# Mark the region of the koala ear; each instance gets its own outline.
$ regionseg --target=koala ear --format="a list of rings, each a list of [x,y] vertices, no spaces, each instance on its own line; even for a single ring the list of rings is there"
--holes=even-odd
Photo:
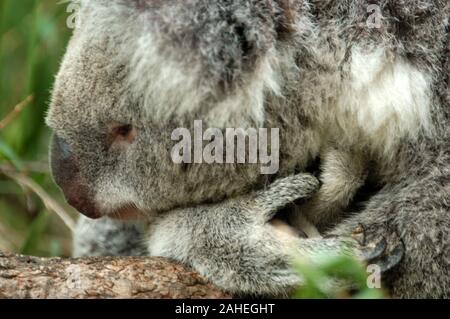
[[[281,96],[280,87],[279,66],[283,59],[281,49],[285,42],[295,41],[298,17],[303,1],[298,0],[238,1],[239,7],[230,11],[230,21],[223,27],[229,30],[217,30],[226,36],[219,43],[218,56],[205,56],[206,67],[217,86],[221,92],[225,92],[226,98],[208,113],[211,122],[224,126],[236,127],[236,123],[243,125],[242,120],[258,125],[263,123],[264,119],[266,95]],[[214,48],[216,44],[207,42],[203,43],[200,39],[199,45]],[[231,40],[226,38],[229,34],[234,35]]]
[[[83,0],[89,33],[99,37],[110,46],[112,63],[125,66],[127,71],[126,86],[131,96],[153,120],[164,120],[186,116],[203,119],[216,127],[234,127],[259,126],[263,124],[267,94],[279,94],[278,66],[280,61],[278,44],[281,38],[286,38],[294,23],[292,4],[301,0],[241,0],[219,1],[194,0],[182,1],[144,0]]]
[[[144,97],[144,104],[153,116],[166,117],[190,114],[198,114],[217,127],[235,126],[236,122],[240,124],[244,121],[258,125],[264,121],[264,102],[266,94],[279,94],[278,66],[279,56],[277,45],[280,37],[286,38],[288,33],[292,31],[293,17],[289,0],[269,1],[256,0],[208,1],[164,1],[150,0],[135,1],[128,0],[138,12],[138,20],[142,27],[132,51],[125,55],[131,57],[131,88]]]

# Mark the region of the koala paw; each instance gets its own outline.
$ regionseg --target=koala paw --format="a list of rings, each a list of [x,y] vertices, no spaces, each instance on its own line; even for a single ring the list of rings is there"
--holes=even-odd
[[[309,198],[318,191],[320,183],[318,179],[312,175],[304,173],[306,174],[300,174],[294,175],[277,180],[266,189],[258,192],[256,198],[256,202],[259,207],[261,207],[266,214],[271,217],[278,211],[286,206],[295,202],[296,200]]]
[[[363,261],[368,264],[374,264],[378,265],[383,273],[390,271],[402,261],[405,250],[404,244],[399,236],[395,232],[389,238],[389,244],[387,239],[383,237],[368,241],[366,237],[366,232],[363,225],[359,225],[353,232],[352,237],[360,244],[360,256]]]

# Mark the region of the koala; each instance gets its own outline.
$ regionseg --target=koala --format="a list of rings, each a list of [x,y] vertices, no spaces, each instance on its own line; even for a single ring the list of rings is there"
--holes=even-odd
[[[237,295],[268,295],[286,296],[286,281],[290,281],[289,287],[296,287],[300,280],[285,262],[294,257],[294,253],[301,253],[295,242],[296,238],[282,228],[268,223],[279,210],[293,203],[297,200],[310,198],[317,190],[320,182],[311,174],[299,174],[279,179],[265,188],[254,192],[217,203],[200,205],[193,207],[176,209],[147,220],[148,226],[145,234],[142,228],[142,222],[129,222],[117,221],[109,218],[93,221],[82,217],[78,223],[74,246],[74,256],[101,255],[137,255],[160,256],[180,261],[192,267],[223,289]],[[269,278],[263,269],[271,269],[273,264],[279,265],[275,272]],[[278,246],[268,248],[266,241],[273,237]],[[253,276],[246,275],[251,269]],[[272,254],[272,249],[276,250],[277,254]]]
[[[345,217],[345,210],[349,208],[359,190],[366,184],[368,177],[368,162],[365,158],[364,154],[351,151],[352,150],[339,150],[334,148],[330,148],[322,152],[320,156],[322,163],[320,167],[320,180],[322,185],[317,193],[313,195],[311,199],[305,202],[301,205],[294,206],[294,210],[289,217],[290,224],[295,228],[305,233],[309,238],[321,236],[318,229],[323,231],[335,225]]]
[[[311,263],[319,251],[331,254],[350,253],[377,264],[383,269],[383,284],[393,298],[445,298],[450,290],[449,243],[450,119],[448,73],[449,69],[448,38],[449,7],[446,0],[377,1],[361,0],[330,1],[294,0],[163,1],[155,0],[84,0],[78,16],[80,22],[71,40],[57,76],[46,121],[55,134],[50,150],[53,176],[71,205],[87,217],[103,219],[91,222],[91,235],[81,232],[75,236],[75,241],[92,236],[103,223],[121,231],[124,242],[97,246],[121,254],[160,254],[189,264],[213,282],[234,293],[274,295],[287,292],[302,281],[290,269],[290,258],[283,247],[291,246]],[[262,164],[174,163],[170,155],[173,144],[171,134],[177,127],[192,131],[194,121],[199,119],[209,128],[278,128],[280,133],[279,170],[273,175],[260,174]],[[271,184],[304,172],[321,156],[322,160],[322,179],[330,184],[300,206],[289,219],[294,223],[303,214],[324,233],[322,238],[283,237],[269,222],[271,216],[248,208],[254,201],[246,199]],[[139,221],[112,222],[109,217],[128,219],[138,217],[150,220],[150,237],[143,242],[134,240],[141,230]],[[359,193],[367,184],[377,185],[362,200]],[[107,238],[111,231],[106,231],[98,237]]]
[[[93,220],[82,218],[78,222],[74,240],[74,256],[104,256],[139,255],[161,256],[181,261],[195,268],[218,286],[236,295],[287,296],[286,282],[291,281],[290,287],[297,287],[302,281],[286,263],[279,270],[279,276],[259,277],[267,265],[284,259],[307,258],[312,263],[317,255],[337,253],[320,247],[304,252],[305,247],[298,246],[292,236],[296,236],[298,231],[309,238],[320,237],[320,233],[304,214],[313,211],[313,206],[343,208],[336,203],[341,202],[345,206],[345,200],[362,180],[357,178],[359,173],[363,174],[363,170],[352,171],[345,175],[345,170],[350,168],[349,159],[346,153],[331,150],[326,152],[327,158],[322,168],[322,175],[331,174],[330,169],[340,178],[338,182],[347,181],[342,191],[326,179],[322,177],[322,185],[319,191],[319,182],[314,176],[307,174],[300,174],[279,179],[265,188],[248,195],[228,199],[223,202],[173,210],[147,220],[145,229],[142,222],[121,221],[108,218]],[[253,236],[247,232],[250,228],[253,232],[264,232],[268,238],[275,235],[281,245],[278,249],[278,254],[267,257],[265,246],[248,240]],[[291,214],[295,219],[291,227],[280,220],[274,218],[277,212],[288,206],[296,208]],[[240,259],[241,251],[246,251],[245,260],[252,261],[254,276],[247,276],[245,268],[235,261]],[[324,216],[314,217],[315,222],[328,216],[330,212],[317,209]],[[300,200],[307,200],[305,205],[298,207],[294,203]],[[350,242],[345,253],[352,254]],[[226,238],[226,245],[216,238]],[[356,256],[366,261],[367,256]],[[216,253],[211,255],[212,246]],[[307,211],[303,206],[309,206]],[[279,281],[280,276],[285,280]]]

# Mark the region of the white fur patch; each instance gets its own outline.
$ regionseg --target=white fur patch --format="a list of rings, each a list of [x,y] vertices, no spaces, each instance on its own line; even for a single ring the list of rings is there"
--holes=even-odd
[[[146,110],[153,117],[157,119],[165,119],[175,114],[182,114],[194,110],[200,106],[205,97],[208,92],[202,92],[199,87],[198,83],[198,79],[200,71],[197,66],[192,65],[188,75],[184,68],[170,57],[169,53],[164,54],[159,40],[149,32],[147,32],[138,38],[134,52],[130,52],[131,60],[129,81],[130,87],[138,97],[143,97],[143,103]]]
[[[97,185],[95,186],[96,192],[94,201],[105,215],[111,214],[118,209],[123,208],[123,206],[131,203],[135,205],[139,208],[143,207],[142,203],[140,203],[139,199],[134,190],[126,186],[124,186],[122,182],[113,178],[112,176],[108,178],[102,178],[101,180],[97,181]]]
[[[246,81],[248,84],[234,92],[223,100],[211,105],[204,105],[209,96],[213,96],[217,88],[200,85],[202,75],[201,66],[192,63],[188,66],[176,61],[168,50],[157,36],[148,31],[140,37],[132,54],[129,83],[136,96],[142,96],[145,108],[152,117],[159,120],[164,120],[174,115],[181,116],[194,113],[201,110],[209,110],[204,120],[217,127],[233,127],[238,124],[242,126],[242,122],[262,124],[264,120],[264,98],[267,90],[274,94],[279,94],[279,88],[276,74],[273,67],[277,61],[273,52],[260,62],[255,71]]]
[[[430,131],[430,109],[431,99],[430,86],[431,77],[400,57],[391,58],[384,49],[380,48],[367,52],[360,48],[354,48],[352,53],[350,69],[350,79],[346,81],[342,89],[342,93],[338,101],[338,112],[342,118],[338,122],[347,129],[352,129],[348,122],[348,114],[352,114],[359,130],[378,146],[387,149],[393,143],[404,137],[415,138],[419,130]]]
[[[189,248],[192,244],[192,233],[189,232],[189,228],[182,226],[184,225],[179,222],[184,220],[186,215],[188,212],[181,210],[174,210],[174,211],[164,214],[163,218],[158,218],[149,225],[148,233],[147,246],[148,251],[151,256],[156,256],[170,258],[175,258],[180,261],[186,263],[190,262]]]
[[[265,105],[265,97],[267,93],[280,95],[279,78],[274,66],[277,66],[277,58],[274,49],[262,60],[248,81],[247,85],[239,89],[234,93],[216,105],[208,112],[206,120],[218,127],[241,127],[246,128],[244,123],[246,119],[249,126],[256,124],[257,126],[262,125],[265,119],[265,115],[264,111]]]

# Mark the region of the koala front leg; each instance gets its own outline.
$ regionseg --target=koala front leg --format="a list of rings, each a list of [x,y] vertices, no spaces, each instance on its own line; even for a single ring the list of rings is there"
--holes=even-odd
[[[294,211],[290,216],[290,223],[298,229],[312,230],[307,233],[308,237],[320,237],[319,233],[309,226],[312,224],[320,228],[331,225],[337,224],[343,216],[344,212],[358,191],[366,181],[368,173],[367,162],[365,155],[358,151],[346,150],[340,150],[331,148],[323,151],[320,178],[322,185],[318,192],[302,205],[295,207]]]
[[[190,265],[213,283],[225,290],[238,295],[284,296],[300,283],[300,279],[291,267],[292,255],[295,250],[304,258],[312,259],[320,253],[339,254],[347,244],[337,238],[302,240],[279,231],[267,223],[278,210],[296,199],[310,197],[318,187],[318,181],[310,175],[302,174],[278,180],[266,190],[213,205],[206,205],[174,211],[162,217],[150,226],[149,251],[151,255],[171,258]]]
[[[139,221],[126,221],[116,220],[106,217],[97,220],[93,220],[80,215],[74,234],[73,243],[73,257],[94,256],[141,256],[148,255],[147,249],[144,244],[145,222]]]

